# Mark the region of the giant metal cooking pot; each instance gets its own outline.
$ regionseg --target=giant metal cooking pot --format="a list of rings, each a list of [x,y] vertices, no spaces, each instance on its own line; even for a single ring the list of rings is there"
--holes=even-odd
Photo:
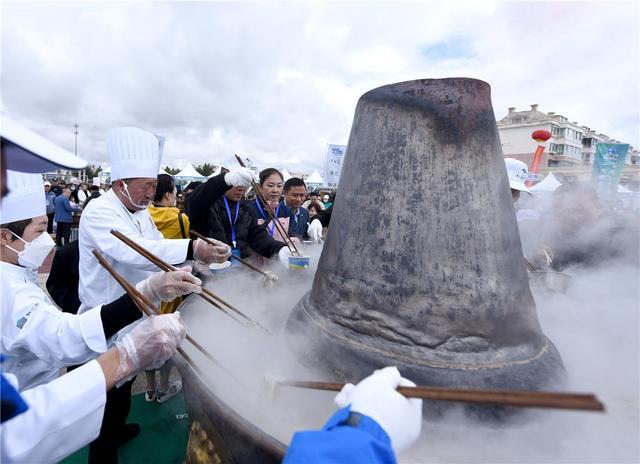
[[[202,377],[190,367],[182,356],[175,356],[174,361],[182,376],[185,403],[191,423],[189,441],[186,453],[186,462],[189,464],[218,462],[238,464],[245,463],[278,463],[282,461],[287,447],[279,441],[252,424],[229,406],[208,387]]]

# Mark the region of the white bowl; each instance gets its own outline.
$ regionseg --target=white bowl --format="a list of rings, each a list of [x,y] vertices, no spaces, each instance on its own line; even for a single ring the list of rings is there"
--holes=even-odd
[[[221,263],[211,263],[209,266],[210,271],[214,273],[220,273],[224,272],[229,269],[232,265],[230,261],[225,261]]]

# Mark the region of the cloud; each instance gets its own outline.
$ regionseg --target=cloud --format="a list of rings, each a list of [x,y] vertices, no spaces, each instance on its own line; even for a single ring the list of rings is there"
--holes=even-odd
[[[638,7],[631,3],[490,3],[486,2],[370,3],[37,3],[5,3],[2,18],[2,110],[69,149],[73,149],[73,122],[80,123],[79,154],[92,160],[105,161],[104,140],[107,129],[123,125],[136,125],[167,136],[164,164],[217,162],[237,151],[248,153],[264,167],[272,165],[295,171],[323,168],[326,143],[347,143],[357,97],[376,86],[415,78],[463,76],[482,78],[492,85],[494,108],[499,119],[510,105],[525,109],[532,103],[640,147],[638,128]]]

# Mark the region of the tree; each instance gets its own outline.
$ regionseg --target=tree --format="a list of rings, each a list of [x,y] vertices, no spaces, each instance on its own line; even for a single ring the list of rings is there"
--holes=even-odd
[[[170,168],[169,166],[165,166],[164,169],[168,174],[173,175],[174,175],[180,172],[180,169],[178,168]]]
[[[216,166],[209,163],[205,163],[194,167],[200,174],[204,176],[208,176],[212,174],[215,170]]]
[[[99,174],[102,170],[101,166],[89,165],[84,170],[87,181],[87,182],[91,183],[93,178],[99,176]]]

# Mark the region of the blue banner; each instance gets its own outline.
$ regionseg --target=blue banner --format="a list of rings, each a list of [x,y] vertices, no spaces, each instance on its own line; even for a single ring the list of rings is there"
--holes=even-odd
[[[624,165],[626,160],[629,144],[597,143],[592,173],[592,181],[600,199],[604,204],[613,205],[616,197],[619,182]]]

